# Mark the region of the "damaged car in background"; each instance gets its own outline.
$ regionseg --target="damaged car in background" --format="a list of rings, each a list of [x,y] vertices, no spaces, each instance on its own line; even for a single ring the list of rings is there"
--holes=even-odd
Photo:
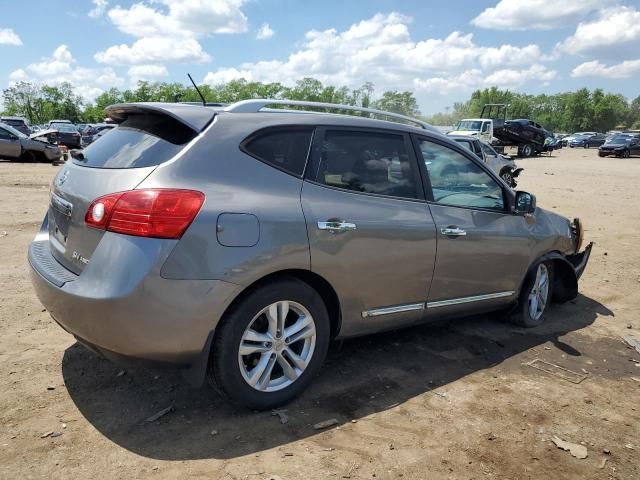
[[[481,158],[421,120],[368,108],[301,101],[252,99],[217,107],[164,103],[118,104],[106,110],[119,125],[67,162],[52,182],[49,210],[27,253],[36,294],[53,319],[91,350],[117,361],[142,360],[180,367],[192,384],[201,385],[207,379],[229,399],[252,409],[270,409],[289,401],[309,387],[325,359],[330,341],[483,312],[495,312],[526,328],[541,325],[552,303],[574,299],[592,247],[583,248],[583,224],[538,207],[533,194],[511,190]],[[318,113],[317,109],[364,112],[387,121],[346,114]]]
[[[37,162],[35,161],[50,162],[57,161],[61,156],[61,150],[57,145],[49,143],[46,137],[38,133],[28,136],[8,125],[0,123],[0,158],[5,158],[13,160],[19,160],[27,162]]]
[[[512,158],[508,155],[497,152],[492,146],[476,137],[464,135],[448,135],[455,141],[474,153],[494,171],[506,184],[512,188],[517,186],[517,178],[524,169],[517,166]]]

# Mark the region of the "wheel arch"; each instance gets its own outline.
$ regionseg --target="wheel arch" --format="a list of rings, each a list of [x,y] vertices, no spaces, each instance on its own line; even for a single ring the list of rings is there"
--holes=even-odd
[[[244,288],[225,309],[219,320],[222,321],[230,310],[241,301],[250,293],[264,284],[282,279],[289,279],[294,278],[305,283],[310,286],[319,294],[327,308],[330,321],[330,334],[333,340],[340,332],[342,319],[339,298],[335,290],[328,281],[316,273],[302,269],[287,269],[270,273],[256,280]],[[182,371],[183,376],[193,386],[197,388],[202,386],[206,377],[213,344],[217,331],[217,327],[212,329],[206,340],[202,351],[189,368]]]
[[[551,251],[539,257],[530,265],[521,285],[520,291],[522,292],[523,287],[528,279],[535,274],[535,269],[540,262],[551,262],[553,266],[553,280],[552,301],[558,303],[563,303],[573,299],[577,296],[578,290],[578,278],[572,264],[567,260],[563,254],[557,251]]]
[[[227,312],[237,304],[252,291],[264,284],[282,279],[290,278],[294,278],[310,286],[319,294],[327,308],[330,321],[330,326],[331,338],[335,338],[340,331],[342,318],[339,298],[333,286],[325,279],[321,276],[309,270],[299,269],[286,269],[270,273],[256,280],[244,288],[227,307],[221,318],[225,316]]]

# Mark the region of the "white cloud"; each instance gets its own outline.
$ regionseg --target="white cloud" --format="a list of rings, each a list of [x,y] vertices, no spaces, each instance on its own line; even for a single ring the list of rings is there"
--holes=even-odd
[[[233,80],[242,78],[248,81],[253,81],[253,73],[249,70],[238,70],[235,68],[229,68],[225,69],[221,69],[215,72],[208,72],[204,79],[202,83],[208,84],[214,86],[224,84],[229,82]]]
[[[201,63],[209,61],[210,57],[202,48],[199,42],[192,38],[154,37],[143,37],[136,41],[131,46],[124,44],[111,46],[104,51],[96,53],[94,57],[98,62],[113,65],[132,65],[161,62],[192,62]]]
[[[135,84],[139,80],[155,80],[161,77],[165,77],[169,75],[167,68],[163,65],[145,64],[130,67],[127,72],[131,80],[131,82]]]
[[[275,33],[275,31],[270,27],[268,23],[264,23],[259,29],[255,37],[259,40],[267,39],[272,37]]]
[[[118,6],[108,11],[108,16],[112,23],[121,31],[138,38],[132,45],[121,44],[112,46],[95,54],[97,62],[116,65],[134,65],[161,61],[174,62],[202,62],[209,61],[210,57],[203,49],[198,39],[202,37],[217,34],[239,33],[247,31],[247,19],[241,9],[246,0],[154,0],[150,4],[135,3],[128,8]]]
[[[582,18],[611,1],[607,0],[562,0],[558,1],[546,0],[500,0],[495,6],[486,9],[470,22],[474,25],[482,28],[502,30],[523,30],[536,29],[540,30],[551,29],[573,24],[577,19]]]
[[[640,59],[636,60],[628,60],[614,65],[608,66],[596,60],[583,63],[579,65],[572,70],[571,76],[576,78],[581,77],[598,77],[614,79],[628,78],[634,75],[640,74]]]
[[[412,19],[398,13],[378,14],[371,18],[352,25],[344,31],[333,29],[307,32],[301,48],[282,60],[277,59],[243,64],[210,72],[204,77],[204,82],[213,85],[223,83],[236,78],[244,78],[248,80],[291,84],[303,77],[310,76],[330,85],[358,86],[370,80],[380,89],[406,89],[408,85],[436,92],[445,93],[452,90],[451,85],[474,86],[484,84],[484,79],[501,68],[506,80],[495,79],[499,85],[519,85],[553,72],[539,65],[536,69],[528,70],[532,66],[538,64],[545,59],[537,45],[521,47],[506,45],[487,47],[476,44],[472,34],[454,32],[444,38],[432,38],[418,41],[412,40],[408,27]]]
[[[13,71],[9,76],[10,83],[22,81],[34,83],[42,83],[50,85],[58,85],[64,82],[69,82],[75,87],[77,92],[86,99],[91,100],[107,89],[116,86],[120,86],[124,83],[122,78],[117,75],[112,68],[91,68],[76,66],[76,61],[65,44],[57,47],[50,57],[46,57],[23,68]]]
[[[596,20],[579,24],[574,34],[558,45],[559,50],[572,54],[601,53],[605,52],[619,55],[629,52],[638,53],[640,42],[640,11],[630,7],[619,6],[602,10]]]
[[[109,2],[109,0],[92,0],[94,7],[88,14],[89,17],[94,18],[98,18],[102,16],[105,12]]]
[[[0,28],[0,45],[8,45],[19,46],[23,44],[19,36],[10,28]]]
[[[467,92],[475,89],[493,86],[510,89],[517,88],[528,82],[535,81],[545,84],[556,78],[557,72],[539,64],[535,64],[525,69],[503,69],[486,73],[479,69],[471,69],[454,76],[425,78],[427,79],[415,78],[413,82],[415,88],[420,92],[446,94],[463,91]]]

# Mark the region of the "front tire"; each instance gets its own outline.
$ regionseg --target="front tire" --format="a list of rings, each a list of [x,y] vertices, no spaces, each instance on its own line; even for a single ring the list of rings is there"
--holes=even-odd
[[[525,281],[523,288],[521,292],[518,306],[511,319],[515,323],[521,326],[529,328],[537,326],[544,322],[546,312],[551,302],[553,287],[553,264],[550,262],[539,262],[532,270]]]
[[[225,315],[216,332],[208,375],[215,388],[235,403],[257,410],[271,409],[290,401],[305,390],[318,372],[326,356],[330,339],[329,318],[325,304],[317,292],[307,284],[292,277],[260,286],[248,294]]]
[[[527,144],[527,145],[522,146],[521,152],[523,157],[526,158],[530,157],[532,155],[533,151],[533,149],[531,145]]]
[[[505,170],[499,175],[502,179],[508,186],[512,188],[515,186],[514,183],[513,176],[511,172],[507,170]]]
[[[630,158],[630,151],[628,150],[624,150],[622,153],[622,158]]]
[[[35,163],[37,160],[35,153],[31,151],[24,151],[21,157],[21,161],[25,162],[26,163]]]

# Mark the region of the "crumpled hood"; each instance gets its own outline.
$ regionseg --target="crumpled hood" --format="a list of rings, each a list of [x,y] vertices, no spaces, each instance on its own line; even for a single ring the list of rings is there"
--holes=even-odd
[[[449,135],[456,135],[475,136],[479,136],[481,132],[475,131],[461,130],[463,131],[451,131],[446,133]]]

